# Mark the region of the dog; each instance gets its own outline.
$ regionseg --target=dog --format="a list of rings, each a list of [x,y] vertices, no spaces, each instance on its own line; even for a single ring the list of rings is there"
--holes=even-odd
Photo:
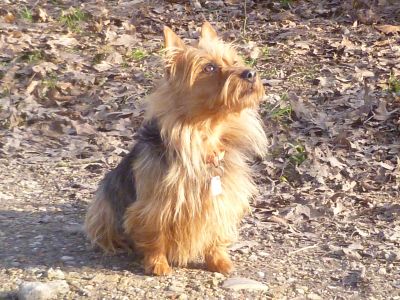
[[[259,76],[255,71],[246,66],[232,45],[223,42],[209,22],[202,25],[199,41],[196,45],[187,45],[168,27],[164,27],[165,56],[165,75],[153,93],[148,97],[143,123],[138,131],[135,146],[118,166],[106,175],[99,186],[95,200],[89,206],[85,222],[85,228],[88,238],[107,252],[114,252],[119,248],[132,248],[143,256],[145,274],[165,275],[171,272],[171,266],[184,266],[194,260],[203,259],[208,270],[228,274],[235,268],[226,249],[237,237],[241,219],[249,210],[249,200],[257,191],[248,161],[251,156],[263,156],[267,147],[265,134],[257,108],[264,94],[264,89]]]

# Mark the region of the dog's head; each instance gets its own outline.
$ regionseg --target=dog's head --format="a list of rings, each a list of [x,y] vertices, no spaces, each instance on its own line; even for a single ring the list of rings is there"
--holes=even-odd
[[[196,46],[185,45],[183,41],[168,27],[164,28],[166,68],[166,79],[171,89],[175,93],[174,104],[179,109],[187,116],[198,117],[216,114],[223,114],[240,111],[246,108],[253,108],[257,106],[264,93],[263,86],[258,75],[255,71],[244,64],[243,60],[232,46],[219,39],[216,32],[210,24],[206,22],[202,25],[200,40]]]

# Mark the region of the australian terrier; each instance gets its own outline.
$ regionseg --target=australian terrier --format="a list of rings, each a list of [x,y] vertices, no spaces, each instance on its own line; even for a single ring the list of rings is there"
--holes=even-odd
[[[263,86],[256,72],[248,68],[232,46],[220,40],[212,26],[206,21],[202,27],[199,42],[193,46],[186,45],[169,27],[164,27],[165,51],[165,75],[158,87],[148,98],[144,121],[138,132],[136,143],[131,151],[118,166],[107,174],[99,186],[96,198],[88,209],[85,224],[87,234],[91,241],[108,252],[112,252],[121,247],[130,247],[144,255],[144,271],[149,274],[162,275],[170,273],[170,265],[185,266],[188,262],[199,258],[204,259],[208,270],[227,274],[234,269],[226,247],[237,237],[239,223],[249,208],[249,199],[257,191],[248,162],[250,155],[262,155],[266,149],[266,137],[256,109],[264,93]]]

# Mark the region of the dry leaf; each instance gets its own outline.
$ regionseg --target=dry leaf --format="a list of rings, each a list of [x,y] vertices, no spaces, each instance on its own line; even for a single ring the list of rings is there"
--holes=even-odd
[[[58,66],[51,62],[43,62],[37,65],[32,67],[32,70],[37,73],[39,73],[43,76],[46,76],[47,73],[50,73],[56,70],[58,70]]]
[[[86,123],[80,123],[76,121],[72,120],[71,119],[71,123],[76,131],[77,134],[80,135],[91,135],[96,134],[96,130],[90,124]]]
[[[40,20],[44,22],[50,21],[51,19],[51,17],[49,17],[45,9],[39,8],[38,9],[38,14],[39,20]]]
[[[391,34],[395,33],[400,32],[400,25],[376,25],[375,27],[380,31],[386,34]]]
[[[25,94],[28,95],[32,93],[35,89],[41,82],[37,80],[32,80],[32,81],[28,86],[26,89]]]
[[[4,21],[7,23],[14,23],[16,18],[15,17],[11,12],[8,12],[4,17]]]
[[[61,46],[70,47],[76,46],[78,43],[78,42],[75,38],[64,35],[65,36],[60,36],[60,37],[48,43],[50,44],[61,45]]]
[[[133,46],[137,43],[137,38],[136,40],[135,36],[127,34],[122,34],[122,35],[110,43],[110,45],[119,46],[123,46],[129,48]]]
[[[379,121],[385,121],[390,118],[392,114],[399,110],[400,109],[396,109],[390,112],[387,109],[387,105],[386,101],[382,100],[379,103],[378,108],[373,112],[374,114],[374,119],[378,120]]]
[[[109,70],[114,66],[108,62],[104,61],[100,63],[93,66],[94,69],[99,72],[103,72]]]

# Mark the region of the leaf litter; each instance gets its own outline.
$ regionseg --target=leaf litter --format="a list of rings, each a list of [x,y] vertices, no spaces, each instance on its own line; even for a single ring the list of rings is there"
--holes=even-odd
[[[328,299],[335,297],[368,297],[397,299],[400,285],[399,219],[400,149],[399,139],[400,95],[400,5],[395,1],[229,1],[6,1],[0,5],[0,161],[3,171],[0,183],[1,208],[5,216],[26,209],[30,216],[15,223],[23,236],[29,234],[37,216],[38,220],[57,218],[71,224],[81,224],[86,206],[104,172],[114,166],[132,145],[135,133],[142,120],[144,98],[162,75],[161,63],[162,25],[169,25],[189,42],[198,38],[198,28],[205,18],[214,24],[225,40],[234,42],[248,63],[256,67],[266,87],[267,95],[260,109],[270,143],[267,158],[252,165],[256,170],[260,193],[252,205],[252,213],[243,223],[240,241],[230,249],[238,269],[234,277],[243,278],[233,284],[245,290],[233,291],[220,288],[230,284],[205,272],[178,270],[172,280],[187,284],[183,292],[169,292],[167,279],[153,279],[161,289],[150,289],[142,277],[134,278],[122,269],[141,274],[138,266],[124,266],[124,256],[114,260],[112,265],[93,257],[90,250],[78,250],[85,268],[54,261],[51,265],[63,268],[71,285],[70,297],[110,297],[114,293],[151,298],[161,294],[170,297],[239,296],[241,292],[254,299],[308,297]],[[48,248],[48,254],[37,256],[23,247],[24,243],[4,237],[0,229],[1,242],[18,250],[0,255],[6,262],[0,273],[6,293],[14,293],[17,280],[31,276],[24,269],[25,264],[43,266],[57,256],[57,252]],[[91,281],[89,274],[117,276],[122,284],[116,292],[113,284],[100,287]],[[39,186],[26,185],[19,174],[37,179]],[[72,245],[83,245],[84,237],[78,234],[70,239]],[[95,262],[120,269],[99,271]],[[251,291],[250,285],[263,286],[263,291]],[[9,218],[0,218],[7,228]],[[50,211],[62,211],[49,218]],[[255,270],[267,274],[260,278]],[[29,195],[41,194],[40,200]],[[77,250],[64,246],[70,253]]]

